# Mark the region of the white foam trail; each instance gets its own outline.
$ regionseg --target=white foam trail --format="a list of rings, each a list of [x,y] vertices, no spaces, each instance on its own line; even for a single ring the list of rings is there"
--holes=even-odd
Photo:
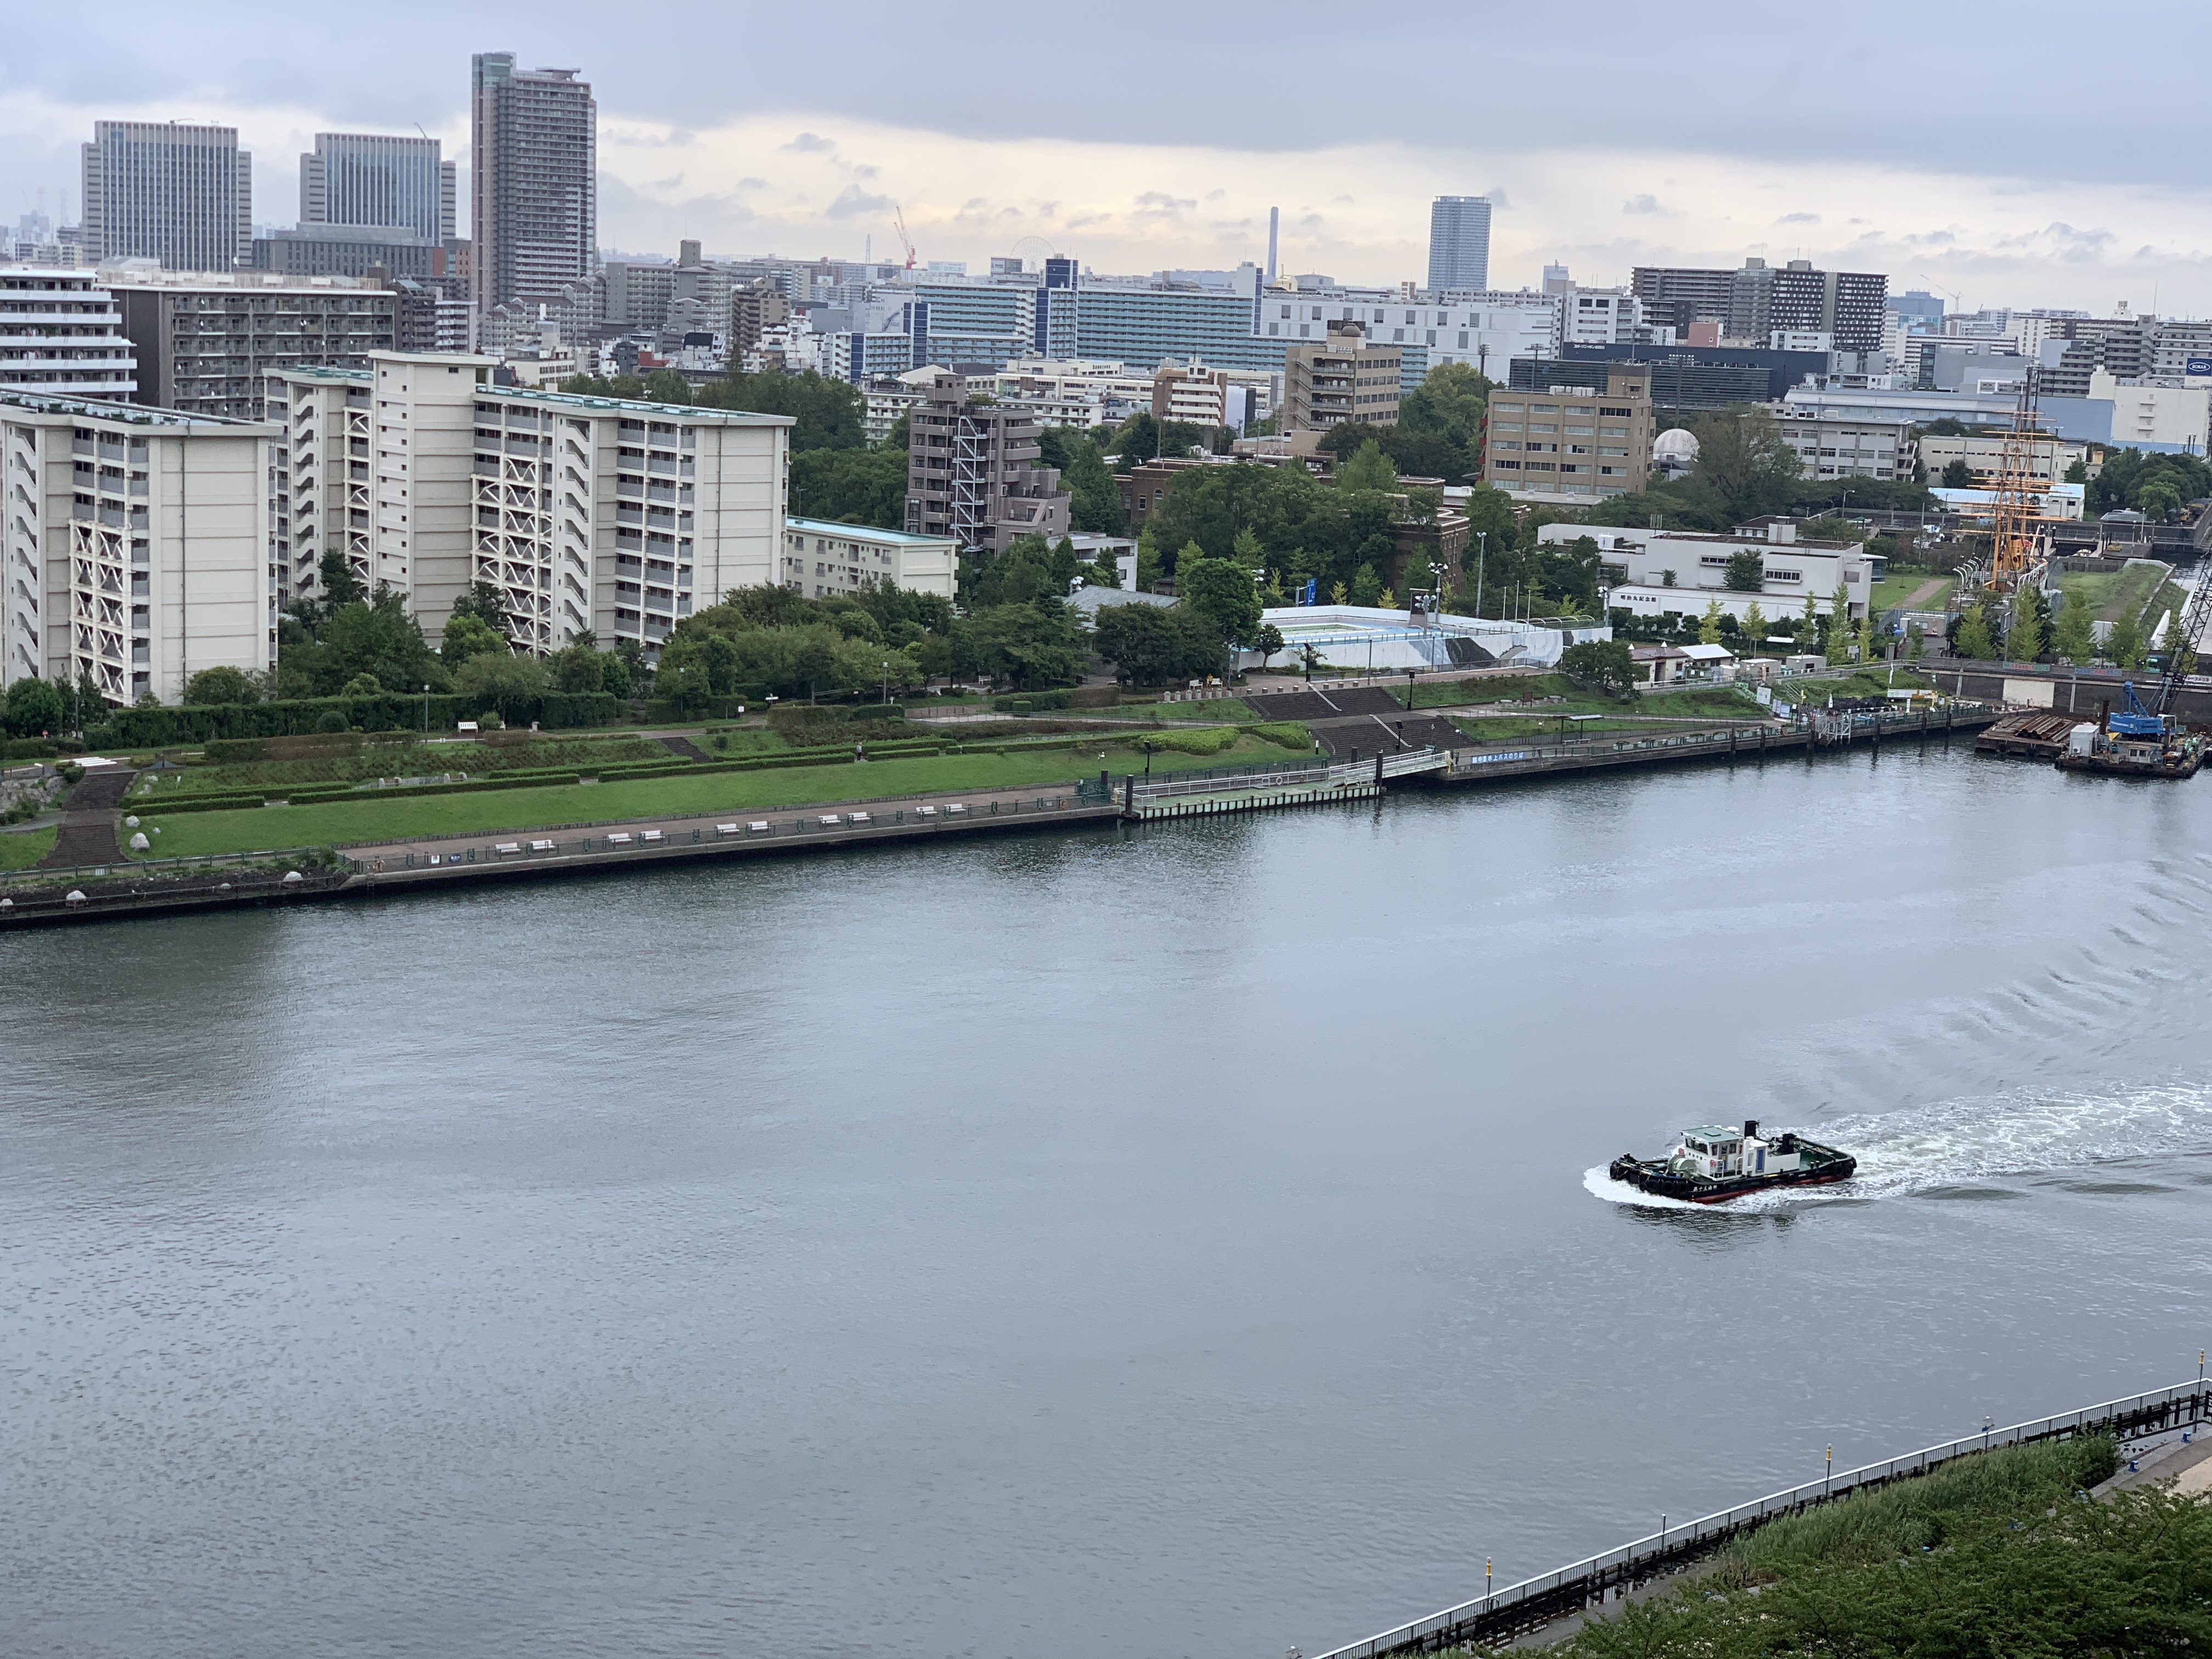
[[[1855,1114],[1800,1126],[1769,1120],[1771,1131],[1790,1127],[1857,1156],[1858,1176],[1840,1185],[1780,1189],[1729,1200],[1724,1207],[1735,1212],[1795,1204],[1905,1196],[1938,1188],[2068,1172],[2088,1174],[2110,1163],[2212,1152],[2212,1091],[2196,1085],[2150,1085],[2108,1094],[2047,1095],[2022,1093],[1941,1102],[1883,1113]],[[1605,1200],[1653,1207],[1710,1208],[1644,1194],[1609,1178],[1601,1166],[1584,1173],[1584,1189]]]
[[[1607,1165],[1600,1165],[1585,1171],[1583,1178],[1585,1190],[1607,1201],[1640,1207],[1686,1210],[1699,1210],[1710,1207],[1676,1199],[1647,1193],[1610,1177]]]

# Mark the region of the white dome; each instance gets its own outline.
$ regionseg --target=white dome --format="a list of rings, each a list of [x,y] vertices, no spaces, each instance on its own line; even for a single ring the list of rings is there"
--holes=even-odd
[[[1660,434],[1653,442],[1652,458],[1655,462],[1674,461],[1685,464],[1694,463],[1699,453],[1699,444],[1694,435],[1684,428],[1674,428]]]

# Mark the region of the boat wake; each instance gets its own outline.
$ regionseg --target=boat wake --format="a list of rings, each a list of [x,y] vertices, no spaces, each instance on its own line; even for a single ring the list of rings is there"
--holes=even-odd
[[[1955,1195],[2003,1195],[1999,1182],[2066,1175],[2090,1177],[2116,1164],[2212,1152],[2212,1088],[2166,1085],[2098,1095],[2014,1095],[1954,1100],[1887,1112],[1850,1115],[1792,1126],[1857,1156],[1858,1175],[1848,1182],[1748,1194],[1717,1207],[1736,1212],[1843,1200],[1892,1198],[1956,1189]],[[1640,1207],[1708,1210],[1715,1207],[1646,1194],[1611,1179],[1603,1164],[1584,1172],[1584,1188],[1601,1199]],[[1786,1120],[1774,1114],[1767,1121],[1778,1129]]]

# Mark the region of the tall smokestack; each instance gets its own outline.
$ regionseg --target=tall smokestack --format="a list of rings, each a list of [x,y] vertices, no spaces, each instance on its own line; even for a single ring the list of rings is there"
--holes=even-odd
[[[1271,283],[1277,279],[1279,216],[1279,207],[1271,207],[1266,273],[1267,281]]]

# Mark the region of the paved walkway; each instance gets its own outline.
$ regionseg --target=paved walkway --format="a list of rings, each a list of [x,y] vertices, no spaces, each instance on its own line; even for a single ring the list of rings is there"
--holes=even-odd
[[[69,792],[54,848],[36,868],[66,868],[118,863],[124,855],[117,834],[121,806],[137,772],[121,766],[90,772]]]

